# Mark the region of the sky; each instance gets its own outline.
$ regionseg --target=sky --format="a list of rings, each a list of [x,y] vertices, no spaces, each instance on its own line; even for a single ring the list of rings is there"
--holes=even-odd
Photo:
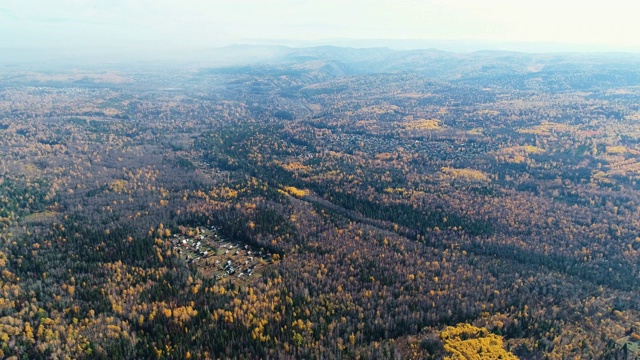
[[[637,19],[640,9],[640,2],[625,0],[594,1],[590,0],[366,0],[224,0],[0,0],[0,49],[73,49],[122,48],[160,50],[203,49],[237,43],[299,43],[311,45],[345,39],[404,39],[481,41],[499,43],[548,43],[580,45],[585,49],[640,52],[640,23]]]

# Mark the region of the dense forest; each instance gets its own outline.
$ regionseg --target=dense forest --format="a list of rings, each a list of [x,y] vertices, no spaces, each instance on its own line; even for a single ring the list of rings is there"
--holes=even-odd
[[[463,55],[383,51],[323,48],[292,51],[279,61],[236,67],[178,70],[125,68],[111,71],[0,72],[0,358],[15,359],[295,359],[442,359],[633,359],[640,356],[640,80],[636,59],[549,57],[506,53]]]

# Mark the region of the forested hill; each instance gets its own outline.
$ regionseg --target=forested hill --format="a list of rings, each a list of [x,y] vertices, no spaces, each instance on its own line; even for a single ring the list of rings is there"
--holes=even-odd
[[[111,65],[102,69],[0,71],[0,358],[200,359],[370,359],[415,358],[632,359],[638,356],[640,333],[640,217],[640,86],[638,58],[628,55],[533,54],[494,52],[458,54],[429,50],[399,51],[384,49],[235,47],[197,55],[191,63]],[[252,62],[241,60],[261,52]]]
[[[476,86],[504,87],[516,90],[528,89],[554,91],[585,90],[637,85],[640,80],[640,55],[624,53],[598,53],[590,54],[568,53],[551,53],[533,54],[503,51],[481,51],[466,53],[453,53],[433,49],[417,50],[394,50],[386,48],[348,48],[328,46],[304,48],[265,46],[237,45],[201,53],[202,58],[208,58],[218,65],[207,71],[232,73],[244,72],[265,73],[269,72],[296,75],[319,73],[335,77],[342,77],[346,75],[388,73],[418,73],[431,79]],[[232,61],[238,61],[247,64],[242,66],[221,65]]]

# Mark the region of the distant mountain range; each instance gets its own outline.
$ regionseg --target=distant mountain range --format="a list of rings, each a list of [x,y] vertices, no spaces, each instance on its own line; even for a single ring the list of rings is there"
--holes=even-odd
[[[514,88],[534,88],[538,86],[547,90],[582,89],[617,86],[640,86],[640,55],[624,53],[558,53],[540,54],[500,51],[481,51],[469,53],[455,53],[432,49],[408,50],[394,50],[387,48],[350,48],[327,46],[304,48],[294,48],[278,46],[235,45],[216,50],[210,57],[219,63],[206,67],[211,71],[237,72],[242,71],[278,72],[293,75],[303,72],[322,72],[330,76],[339,77],[359,74],[392,73],[417,73],[435,79],[479,86],[506,86]]]
[[[127,62],[114,53],[97,59],[93,56],[72,56],[61,53],[29,51],[18,52],[12,56],[3,57],[0,61],[0,72],[11,73],[18,71],[66,71],[70,69],[113,70],[120,72],[139,72],[154,68],[193,70],[199,73],[242,73],[258,75],[314,75],[316,79],[341,77],[362,74],[397,73],[418,73],[422,76],[438,80],[478,86],[557,91],[617,86],[640,86],[640,54],[624,53],[529,53],[502,51],[450,52],[434,49],[397,50],[386,47],[361,48],[330,46],[302,47],[291,47],[279,45],[232,45],[227,47],[167,54],[148,54],[144,57],[131,57]]]

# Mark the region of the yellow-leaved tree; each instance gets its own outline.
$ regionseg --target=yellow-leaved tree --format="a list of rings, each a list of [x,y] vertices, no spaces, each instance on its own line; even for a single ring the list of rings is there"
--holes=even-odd
[[[444,344],[444,348],[450,355],[444,359],[451,360],[471,360],[492,359],[517,360],[517,357],[504,349],[502,337],[491,333],[486,329],[473,326],[469,324],[459,324],[454,327],[448,326],[440,333],[440,337]]]

